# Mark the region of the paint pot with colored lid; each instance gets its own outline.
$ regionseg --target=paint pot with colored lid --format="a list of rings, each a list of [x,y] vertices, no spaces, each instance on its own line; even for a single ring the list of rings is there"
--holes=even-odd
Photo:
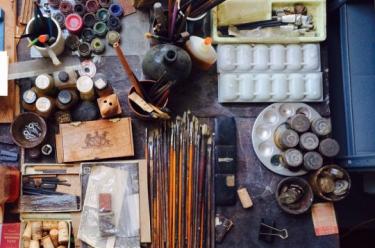
[[[76,88],[76,84],[77,76],[76,72],[73,70],[66,70],[62,71],[58,71],[53,73],[56,88],[60,89],[58,90],[67,89],[71,89]]]
[[[35,80],[35,82],[36,92],[38,96],[49,95],[53,95],[55,92],[54,80],[53,79],[49,74],[40,74]]]
[[[86,8],[84,4],[82,3],[75,3],[74,7],[73,8],[74,13],[79,14],[77,15],[83,16],[85,14],[86,10]]]
[[[87,1],[86,2],[86,8],[87,12],[95,13],[99,8],[100,7],[98,1],[96,0],[89,0]]]
[[[22,105],[23,109],[30,111],[34,111],[36,110],[35,105],[37,99],[37,95],[34,89],[29,89],[24,92],[22,96]]]
[[[74,14],[70,14],[66,17],[65,24],[66,28],[70,33],[79,34],[83,27],[83,21],[82,17],[78,14],[72,13]]]
[[[287,122],[289,124],[290,128],[294,130],[299,133],[303,133],[308,131],[310,128],[310,120],[303,114],[296,114],[288,119]]]
[[[97,21],[96,16],[94,13],[86,13],[83,17],[84,26],[87,27],[88,27],[92,28]]]
[[[311,129],[316,135],[321,136],[326,136],[330,134],[332,130],[332,127],[330,119],[324,118],[319,118],[315,120],[314,120],[311,125]]]
[[[96,17],[98,21],[105,22],[107,21],[110,15],[107,9],[103,8],[99,9],[96,13]]]
[[[112,4],[112,0],[99,0],[99,3],[101,7],[106,8],[110,8],[108,7]]]
[[[105,75],[101,73],[97,73],[94,78],[94,84],[95,90],[98,96],[101,97],[102,97],[108,96],[114,93],[113,89],[111,85],[107,80]]]
[[[86,58],[90,56],[91,54],[91,48],[90,44],[86,42],[83,42],[79,45],[78,50],[80,57]]]
[[[121,22],[119,18],[114,16],[110,16],[107,22],[108,29],[111,30],[117,31],[120,32],[121,28]]]
[[[97,38],[96,38],[92,40],[91,45],[92,51],[96,54],[101,54],[103,53],[105,49],[105,45],[101,39]]]
[[[65,28],[65,17],[61,12],[57,12],[53,14],[53,17],[57,22],[61,28]]]
[[[61,110],[68,110],[72,108],[79,100],[79,98],[75,90],[64,90],[60,91],[57,97],[56,106]]]
[[[109,10],[110,15],[117,17],[121,17],[122,16],[124,11],[123,10],[122,6],[118,4],[111,4],[111,5],[108,10]]]
[[[86,42],[91,42],[95,37],[95,36],[94,32],[92,28],[84,28],[81,35],[83,41]]]
[[[284,150],[290,148],[296,147],[298,145],[299,141],[299,135],[293,130],[286,128],[285,125],[281,125],[283,126],[278,127],[275,132],[274,137],[275,144],[281,149]]]
[[[60,2],[59,9],[62,14],[67,15],[68,15],[73,12],[73,6],[71,2],[67,0],[64,0]]]
[[[120,35],[117,31],[111,30],[110,32],[109,30],[106,36],[107,41],[110,46],[113,46],[114,44],[119,42],[120,40]]]
[[[95,35],[97,35],[99,37],[105,37],[106,33],[107,35],[108,29],[107,25],[103,22],[99,22],[95,23],[95,24],[93,28]]]
[[[66,39],[65,44],[65,45],[70,51],[74,51],[78,50],[79,44],[80,46],[80,41],[78,36],[73,34],[69,34]]]
[[[42,97],[38,98],[35,105],[36,107],[36,112],[41,116],[45,118],[48,118],[51,114],[54,108],[52,100],[48,97]]]
[[[93,81],[90,77],[86,76],[82,76],[78,78],[77,83],[77,88],[80,94],[81,99],[85,101],[94,101],[95,99],[94,89],[94,85]]]

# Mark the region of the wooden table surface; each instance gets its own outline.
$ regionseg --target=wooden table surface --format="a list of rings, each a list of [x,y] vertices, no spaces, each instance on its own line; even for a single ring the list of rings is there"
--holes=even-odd
[[[255,205],[250,209],[244,211],[239,202],[233,207],[220,208],[216,210],[234,221],[234,228],[227,236],[224,243],[216,247],[253,247],[324,248],[334,248],[339,247],[339,239],[338,235],[319,237],[315,236],[310,212],[300,216],[291,216],[281,211],[277,205],[274,193],[277,184],[282,178],[265,168],[258,159],[252,147],[251,135],[253,124],[257,116],[268,104],[219,104],[217,97],[217,76],[216,66],[206,73],[194,70],[191,77],[176,88],[169,102],[169,108],[176,114],[180,114],[189,109],[192,113],[201,118],[212,126],[214,117],[223,115],[235,117],[237,126],[237,136],[238,162],[237,185],[247,187]],[[135,145],[135,158],[144,158],[144,139],[145,129],[158,124],[143,121],[135,118],[129,110],[126,97],[130,88],[130,84],[117,57],[104,57],[98,72],[105,73],[119,96],[124,116],[133,116],[133,134]],[[264,217],[275,220],[277,227],[287,229],[289,233],[289,238],[285,240],[276,238],[274,244],[268,244],[258,240],[258,234],[260,219]],[[327,71],[325,71],[325,102],[310,104],[325,116],[329,115],[327,87]],[[129,61],[137,76],[141,78],[141,56],[128,56]],[[24,60],[29,59],[29,54],[25,43],[21,42],[18,51],[19,59]],[[9,141],[7,126],[1,125],[0,130],[0,141],[5,140]],[[20,81],[21,89],[29,88],[33,80],[25,79]],[[323,46],[322,52],[323,68],[326,68],[327,62]],[[43,162],[50,162],[54,159],[48,159]],[[30,162],[36,162],[30,160],[26,158]]]

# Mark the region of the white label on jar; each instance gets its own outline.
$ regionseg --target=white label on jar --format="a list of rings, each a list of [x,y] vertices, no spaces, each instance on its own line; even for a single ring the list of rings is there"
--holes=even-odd
[[[50,85],[51,81],[49,76],[48,75],[42,74],[43,75],[39,75],[36,79],[35,83],[36,87],[43,90],[47,89]]]
[[[43,112],[47,112],[51,107],[51,102],[48,98],[44,97],[40,97],[36,102],[36,107],[38,111]]]
[[[89,93],[93,88],[93,82],[91,78],[87,76],[81,76],[77,81],[77,88],[80,92],[85,93]]]

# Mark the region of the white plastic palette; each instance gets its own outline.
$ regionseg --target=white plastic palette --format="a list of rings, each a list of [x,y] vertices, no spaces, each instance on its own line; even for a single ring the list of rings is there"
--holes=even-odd
[[[218,82],[218,96],[219,102],[225,103],[226,102],[288,102],[321,101],[323,97],[322,82],[322,74],[318,73],[300,74],[302,73],[286,74],[250,74],[246,73],[240,74],[220,74]]]
[[[315,102],[323,100],[323,79],[321,71],[320,50],[319,44],[310,44],[300,45],[296,44],[286,45],[272,45],[268,46],[259,44],[254,46],[246,45],[218,45],[218,70],[219,74],[218,97],[219,102],[223,103],[230,102]]]
[[[278,44],[268,46],[261,44],[252,46],[250,45],[243,44],[241,45],[218,45],[218,72],[220,73],[231,72],[229,73],[238,72],[274,72],[319,72],[321,68],[320,55],[320,49],[319,44],[304,44],[306,45],[293,44],[285,46]]]
[[[311,121],[320,117],[319,113],[308,105],[301,103],[274,103],[264,109],[257,118],[254,124],[252,132],[252,140],[254,151],[259,159],[265,167],[277,174],[285,176],[298,176],[305,175],[308,171],[300,170],[295,172],[291,171],[278,162],[278,157],[283,153],[276,145],[274,141],[274,134],[277,128],[285,123],[289,117],[294,115],[297,113],[304,113]]]

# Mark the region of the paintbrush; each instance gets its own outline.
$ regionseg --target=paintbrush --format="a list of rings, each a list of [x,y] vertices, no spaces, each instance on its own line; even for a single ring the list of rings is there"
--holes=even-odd
[[[177,0],[174,5],[172,16],[171,24],[171,28],[169,34],[169,39],[172,40],[172,37],[173,39],[176,24],[178,9],[179,4],[180,0]]]
[[[205,4],[200,5],[197,9],[194,9],[194,10],[191,14],[192,17],[196,17],[201,15],[207,12],[218,5],[224,2],[226,0],[209,0],[204,3]]]

